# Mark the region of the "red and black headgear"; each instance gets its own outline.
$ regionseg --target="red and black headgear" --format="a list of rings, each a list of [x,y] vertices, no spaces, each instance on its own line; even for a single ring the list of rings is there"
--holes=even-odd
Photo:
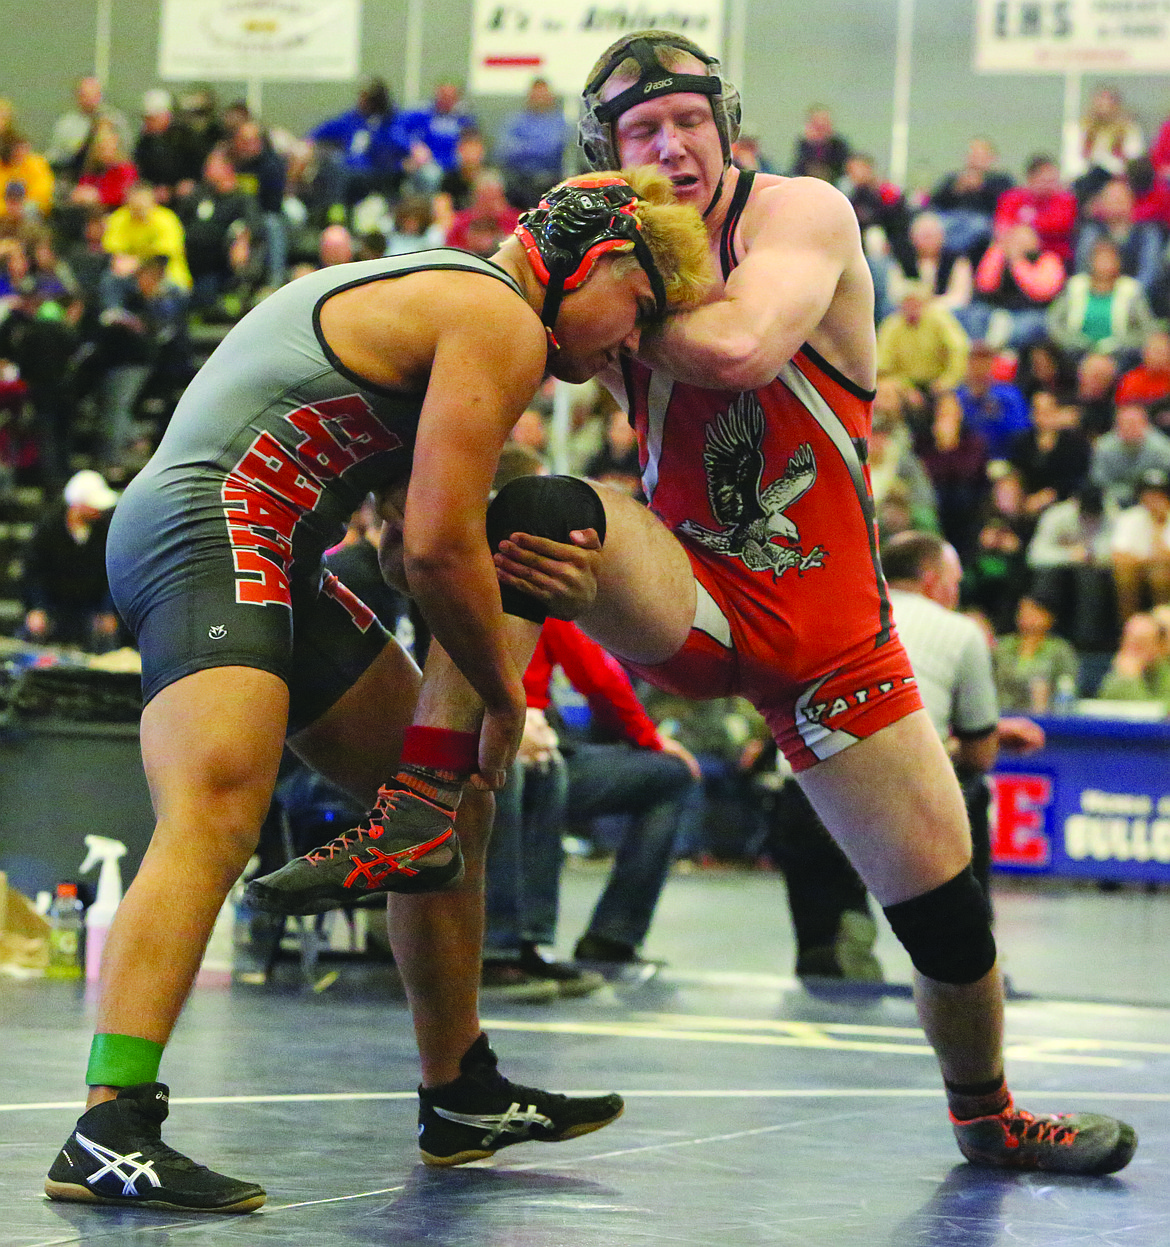
[[[665,284],[643,235],[633,207],[639,200],[629,183],[615,174],[593,174],[569,179],[550,190],[535,209],[523,213],[515,232],[525,248],[531,266],[546,289],[541,319],[548,330],[552,331],[564,294],[579,287],[588,277],[599,258],[609,252],[633,245],[634,254],[650,281],[659,317],[667,312]]]

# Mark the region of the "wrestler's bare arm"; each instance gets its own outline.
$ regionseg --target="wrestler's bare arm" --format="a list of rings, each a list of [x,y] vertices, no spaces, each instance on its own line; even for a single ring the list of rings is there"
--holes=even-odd
[[[646,362],[684,381],[710,388],[745,390],[767,385],[810,336],[837,313],[837,303],[852,296],[850,285],[859,264],[864,265],[856,217],[846,197],[829,185],[814,178],[785,179],[755,192],[741,223],[742,260],[729,276],[723,295],[698,310],[671,317],[660,330],[644,337],[640,353]],[[854,308],[843,309],[845,323],[853,322]],[[872,291],[868,297],[872,316]]]
[[[432,368],[420,419],[406,503],[403,537],[405,572],[409,586],[436,638],[479,694],[490,713],[523,708],[524,696],[519,674],[506,646],[496,573],[484,538],[486,505],[499,453],[509,431],[540,385],[546,359],[546,339],[537,317],[504,287],[480,291],[471,315],[466,302],[434,310],[439,322]]]

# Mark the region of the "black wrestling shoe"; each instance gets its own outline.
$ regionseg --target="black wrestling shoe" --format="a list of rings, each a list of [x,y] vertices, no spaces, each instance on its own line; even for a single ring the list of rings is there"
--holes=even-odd
[[[218,1174],[177,1152],[161,1141],[161,1126],[168,1114],[168,1088],[160,1083],[146,1083],[119,1089],[116,1099],[95,1106],[84,1113],[52,1165],[45,1184],[45,1193],[53,1200],[206,1212],[250,1212],[264,1204],[267,1195],[261,1187]]]
[[[265,876],[251,880],[245,892],[245,902],[263,910],[286,915],[316,914],[382,894],[431,892],[455,886],[463,879],[463,857],[454,827],[455,809],[403,787],[382,787],[376,805],[362,824]]]
[[[1087,1175],[1102,1175],[1116,1172],[1128,1164],[1136,1149],[1137,1137],[1133,1127],[1107,1116],[1094,1114],[1067,1114],[1039,1116],[1015,1108],[1010,1101],[1002,1113],[961,1121],[950,1115],[960,1150],[970,1163],[981,1166]]]
[[[555,1142],[577,1137],[605,1127],[624,1112],[624,1102],[618,1094],[593,1097],[570,1097],[512,1083],[497,1071],[497,1057],[482,1033],[461,1060],[461,1075],[455,1081],[436,1088],[419,1088],[419,1146],[424,1163],[434,1166],[454,1166],[489,1157],[501,1148],[525,1141]]]

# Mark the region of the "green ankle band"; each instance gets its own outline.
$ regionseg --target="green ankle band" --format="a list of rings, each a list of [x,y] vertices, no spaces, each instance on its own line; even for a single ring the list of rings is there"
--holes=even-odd
[[[157,1081],[164,1044],[129,1035],[99,1033],[94,1036],[91,1047],[86,1079],[87,1085],[122,1087]]]

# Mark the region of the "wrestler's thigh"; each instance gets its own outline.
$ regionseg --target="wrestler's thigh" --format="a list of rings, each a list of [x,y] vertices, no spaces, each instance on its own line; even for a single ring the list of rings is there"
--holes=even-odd
[[[394,638],[390,638],[376,657],[341,696],[313,722],[289,738],[288,745],[314,769],[355,796],[363,804],[372,804],[380,785],[391,777],[400,758],[404,732],[413,717],[420,683],[419,669]]]
[[[951,764],[925,710],[918,710],[801,773],[797,779],[821,818],[881,905],[886,906],[923,894],[955,877],[971,858],[971,840],[962,795]]]
[[[654,514],[627,495],[603,485],[595,485],[606,511],[607,532],[598,575],[598,595],[593,607],[576,620],[581,629],[619,657],[646,664],[658,664],[673,656],[685,643],[695,616],[696,592],[691,565],[683,546]]]

